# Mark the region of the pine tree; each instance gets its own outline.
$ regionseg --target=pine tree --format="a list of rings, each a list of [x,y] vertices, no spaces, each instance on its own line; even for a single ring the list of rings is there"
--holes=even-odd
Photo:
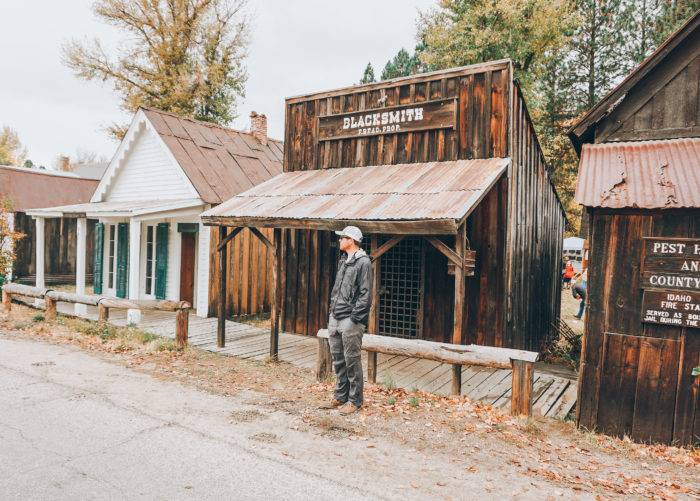
[[[411,75],[420,72],[420,62],[415,54],[411,55],[402,47],[395,56],[386,63],[381,75],[381,80],[386,80],[399,77]]]
[[[376,81],[374,72],[374,68],[370,62],[369,61],[365,69],[362,77],[360,81],[360,84],[365,84],[372,83]]]

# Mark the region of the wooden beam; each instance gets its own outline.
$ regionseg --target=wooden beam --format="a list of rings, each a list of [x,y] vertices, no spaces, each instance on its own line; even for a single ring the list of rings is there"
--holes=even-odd
[[[405,235],[399,235],[393,237],[382,245],[377,248],[371,253],[370,258],[373,261],[377,261],[383,254],[387,252],[405,238]],[[372,238],[374,238],[374,242],[378,244],[378,237],[376,236]]]
[[[46,308],[45,313],[45,320],[52,320],[56,319],[57,311],[56,305],[56,301],[46,295],[45,300],[45,304]]]
[[[446,244],[440,240],[434,237],[424,237],[429,243],[444,255],[454,264],[459,267],[463,267],[463,253],[458,253],[453,250]]]
[[[256,237],[270,249],[270,251],[275,252],[275,249],[276,245],[271,242],[270,241],[258,228],[252,226],[248,228]]]
[[[454,287],[454,304],[453,327],[452,343],[459,346],[462,342],[465,287],[464,272],[462,264],[462,259],[466,245],[466,222],[459,227],[455,240],[455,253],[459,258],[455,266]],[[455,365],[452,375],[452,395],[461,395],[461,365],[458,369]]]
[[[3,288],[2,293],[2,302],[4,309],[7,313],[11,311],[11,294],[8,292]]]
[[[271,324],[270,339],[270,358],[273,360],[278,360],[279,342],[279,315],[281,294],[279,290],[279,283],[281,256],[281,249],[282,245],[280,228],[273,229],[273,235],[274,245],[270,243],[273,254],[272,279]],[[263,237],[265,242],[270,242],[255,228],[250,229],[262,239]]]
[[[102,298],[101,296],[66,292],[62,291],[51,290],[46,293],[45,297],[58,302],[66,302],[85,305],[97,306]]]
[[[332,373],[332,360],[330,351],[329,340],[326,338],[318,337],[318,348],[316,370],[316,376],[318,381],[321,382],[331,377]]]
[[[522,360],[528,362],[536,362],[539,356],[538,352],[478,345],[459,345],[421,340],[400,338],[373,334],[362,337],[362,349],[369,352],[373,352],[432,360],[443,363],[465,365],[472,365],[506,369],[511,369],[511,360]],[[320,338],[329,338],[328,329],[321,329],[316,336]]]
[[[177,310],[176,319],[176,342],[178,347],[182,348],[186,346],[188,342],[189,313],[188,309]]]
[[[513,359],[512,362],[512,383],[511,414],[529,416],[532,414],[532,395],[534,375],[534,362]]]
[[[222,349],[225,345],[226,296],[227,262],[227,249],[226,242],[231,239],[227,237],[227,227],[221,226],[219,229],[219,242],[221,242],[218,248],[219,256],[218,266],[219,276],[219,285],[217,309],[218,318],[217,327],[217,346]],[[237,227],[234,231],[239,230],[241,229]]]
[[[140,310],[171,311],[176,311],[189,308],[191,306],[188,302],[184,301],[158,300],[133,300],[117,298],[112,298],[102,297],[98,303],[107,308],[121,309]],[[82,303],[86,305],[91,303]]]
[[[202,218],[204,226],[227,226],[269,228],[308,229],[327,230],[339,230],[349,225],[360,226],[365,233],[380,233],[396,235],[427,235],[456,234],[459,224],[455,219],[428,219],[404,220],[328,219],[299,219],[268,217],[224,216],[206,216]]]
[[[217,251],[220,252],[225,248],[229,241],[234,238],[242,231],[243,227],[237,227],[232,230],[232,232],[222,240],[218,243]],[[221,229],[227,227],[223,226],[220,226],[220,236],[221,234]],[[227,233],[224,231],[224,235]]]
[[[109,318],[109,308],[108,308],[102,304],[98,304],[98,322],[107,322]]]
[[[380,279],[380,272],[381,260],[375,257],[372,264],[372,299],[368,322],[368,334],[378,332],[379,324],[379,301]],[[367,375],[368,381],[372,383],[376,383],[377,371],[377,352],[368,352]],[[379,235],[372,235],[372,248],[377,248],[379,241]],[[385,245],[389,243],[395,239],[390,239]]]
[[[3,285],[3,291],[11,295],[19,295],[36,298],[43,299],[46,294],[48,290],[44,288],[37,287],[14,283],[13,283]]]

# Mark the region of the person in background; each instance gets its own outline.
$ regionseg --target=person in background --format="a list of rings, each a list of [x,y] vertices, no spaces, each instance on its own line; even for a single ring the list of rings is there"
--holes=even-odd
[[[571,281],[575,273],[575,271],[572,263],[568,256],[565,256],[564,259],[563,282],[565,289],[571,289]]]
[[[582,319],[585,307],[585,303],[587,291],[587,269],[578,275],[578,279],[572,288],[572,293],[575,299],[580,299],[579,312],[574,316],[578,319]]]

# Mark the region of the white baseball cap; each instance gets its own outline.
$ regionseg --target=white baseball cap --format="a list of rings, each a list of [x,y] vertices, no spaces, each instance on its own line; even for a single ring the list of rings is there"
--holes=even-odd
[[[340,236],[345,236],[349,237],[358,242],[361,242],[363,237],[362,233],[360,229],[354,226],[347,226],[341,231],[335,231],[335,235],[336,234]]]

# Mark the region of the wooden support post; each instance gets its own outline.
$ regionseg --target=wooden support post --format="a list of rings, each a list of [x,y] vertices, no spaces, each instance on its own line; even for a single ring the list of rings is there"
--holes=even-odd
[[[323,381],[330,377],[332,373],[332,362],[329,341],[327,337],[318,337],[318,352],[316,370],[317,381]]]
[[[368,331],[369,334],[377,334],[379,325],[378,317],[379,303],[380,277],[380,266],[381,260],[379,256],[373,261],[372,290],[372,299],[370,313],[369,312]],[[368,352],[367,365],[367,378],[369,382],[376,383],[377,377],[377,360],[378,356],[376,352]],[[378,235],[371,235],[372,249],[376,251],[379,247],[379,239]]]
[[[11,311],[11,294],[7,292],[3,289],[2,294],[2,302],[4,309],[7,313]]]
[[[56,300],[47,296],[45,299],[45,304],[46,308],[45,313],[45,320],[52,320],[56,319],[57,311],[57,304]]]
[[[185,347],[188,343],[189,310],[190,309],[181,309],[177,311],[176,318],[176,342],[179,347]]]
[[[534,362],[513,359],[512,362],[512,384],[511,415],[519,415],[530,416],[532,412],[532,396],[534,373]]]
[[[227,262],[227,245],[222,245],[219,251],[219,264],[218,268],[219,274],[218,309],[217,340],[217,346],[222,349],[225,345],[226,296]],[[219,242],[226,242],[227,234],[227,226],[219,226]]]
[[[270,356],[271,360],[278,360],[279,336],[279,315],[281,294],[279,290],[279,279],[281,272],[280,266],[281,260],[281,250],[282,244],[280,227],[273,230],[273,238],[274,242],[272,248],[273,254],[272,281],[271,316],[270,347]],[[256,235],[260,233],[259,237],[263,236],[256,228]]]
[[[109,318],[109,308],[100,303],[99,305],[98,303],[98,321],[101,322],[107,322]]]
[[[455,266],[454,285],[454,314],[452,344],[462,344],[462,331],[464,308],[465,284],[464,270],[462,266]],[[460,262],[463,258],[466,242],[466,222],[459,227],[455,240],[455,252]],[[461,374],[462,370],[461,365],[453,365],[452,376],[452,395],[461,395]]]

